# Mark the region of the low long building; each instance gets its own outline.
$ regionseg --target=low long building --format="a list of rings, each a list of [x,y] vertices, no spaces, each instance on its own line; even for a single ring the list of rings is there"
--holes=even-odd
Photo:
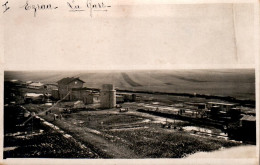
[[[214,102],[208,102],[207,104],[207,108],[210,109],[213,107],[219,107],[220,111],[223,111],[228,112],[231,108],[235,108],[235,104],[226,103]]]
[[[27,102],[40,102],[44,100],[44,94],[32,93],[25,93],[24,97],[24,101]]]
[[[30,83],[27,87],[33,89],[43,89],[44,88],[44,84],[40,82],[32,82],[34,83]]]

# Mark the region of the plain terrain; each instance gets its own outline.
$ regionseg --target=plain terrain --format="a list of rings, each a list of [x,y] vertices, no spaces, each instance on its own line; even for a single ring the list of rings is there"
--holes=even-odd
[[[91,88],[101,88],[102,84],[106,84],[110,83],[114,84],[117,89],[141,91],[160,92],[164,92],[200,94],[223,96],[230,96],[239,99],[246,99],[255,100],[255,73],[254,69],[234,69],[232,70],[177,70],[143,71],[67,71],[31,71],[33,72],[9,71],[5,71],[5,81],[15,79],[26,81],[39,81],[45,83],[55,83],[59,80],[65,77],[79,77],[85,82],[85,86]]]

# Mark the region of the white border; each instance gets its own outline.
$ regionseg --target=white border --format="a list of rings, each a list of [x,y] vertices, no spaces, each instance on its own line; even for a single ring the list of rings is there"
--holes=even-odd
[[[259,6],[259,1],[255,0],[206,0],[199,0],[195,1],[187,0],[171,0],[173,1],[165,0],[146,0],[142,1],[143,4],[158,3],[171,3],[188,4],[193,3],[191,4],[204,3],[255,3],[255,48],[255,54],[256,62],[255,66],[256,84],[256,106],[257,128],[257,150],[256,159],[188,159],[190,160],[184,159],[93,159],[33,159],[9,159],[3,160],[3,131],[1,131],[0,136],[1,144],[0,142],[1,162],[7,164],[52,164],[55,162],[55,164],[64,164],[62,165],[71,164],[131,164],[145,164],[149,165],[162,164],[174,164],[172,163],[181,164],[230,164],[234,164],[238,165],[243,164],[255,164],[253,165],[259,164],[259,119],[259,94],[260,90],[259,87],[260,83],[259,78],[260,67],[259,66],[260,62],[259,53],[259,13],[260,15]],[[1,27],[1,31],[0,35],[1,39],[0,50],[1,55],[0,60],[0,66],[1,70],[0,74],[1,86],[0,84],[1,95],[0,100],[1,98],[0,107],[1,105],[0,114],[1,118],[0,119],[2,123],[3,123],[3,89],[4,73],[4,69],[8,71],[8,68],[4,68],[3,56],[4,56],[3,42],[4,36],[2,28]],[[118,3],[126,3],[125,1],[119,0]],[[0,125],[0,130],[3,130],[3,124]],[[3,22],[3,19],[1,19],[1,26]]]

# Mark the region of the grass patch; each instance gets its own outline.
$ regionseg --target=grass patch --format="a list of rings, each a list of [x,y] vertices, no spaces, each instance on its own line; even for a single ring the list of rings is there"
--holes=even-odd
[[[238,143],[228,141],[220,139],[216,139],[208,137],[203,138],[194,136],[184,132],[173,132],[159,131],[151,129],[145,129],[141,130],[130,130],[132,131],[123,130],[119,132],[111,132],[111,134],[118,136],[125,139],[130,142],[128,147],[129,147],[136,152],[136,154],[143,158],[178,158],[185,157],[186,155],[194,153],[200,151],[209,151],[216,150],[222,147],[229,147],[238,145]]]

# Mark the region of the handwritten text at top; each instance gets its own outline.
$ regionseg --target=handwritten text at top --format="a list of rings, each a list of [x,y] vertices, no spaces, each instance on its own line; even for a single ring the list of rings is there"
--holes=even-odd
[[[93,12],[107,12],[110,7],[111,9],[111,5],[108,5],[107,2],[94,0],[70,0],[66,2],[66,6],[69,12],[89,12],[90,17],[93,17]],[[59,6],[51,4],[52,3],[38,3],[35,1],[31,1],[27,0],[23,5],[19,7],[25,11],[29,11],[33,12],[34,17],[36,17],[39,11],[54,10],[59,9]],[[4,13],[6,13],[8,11],[13,11],[10,9],[16,9],[13,7],[11,7],[8,1],[6,1],[2,4],[3,12]],[[83,4],[82,1],[85,1]]]

